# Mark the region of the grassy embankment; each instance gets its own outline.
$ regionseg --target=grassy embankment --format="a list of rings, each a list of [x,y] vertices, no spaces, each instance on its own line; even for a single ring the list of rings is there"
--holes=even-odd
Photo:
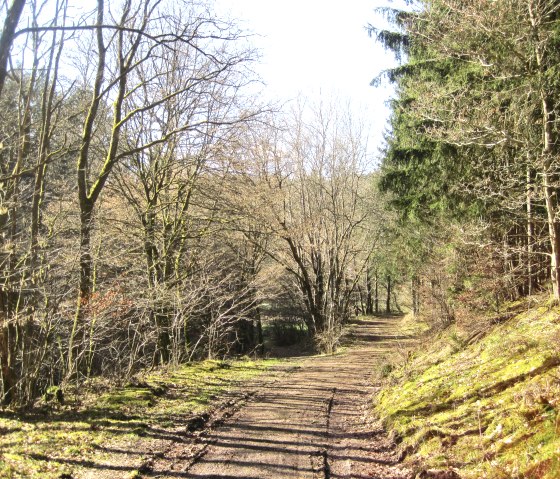
[[[543,305],[529,308],[518,304],[512,319],[493,327],[486,336],[473,341],[456,326],[426,340],[406,362],[393,369],[388,364],[382,368],[385,384],[374,406],[389,430],[394,432],[407,456],[406,461],[435,469],[453,468],[463,478],[513,479],[517,478],[546,479],[560,478],[560,308]]]
[[[0,412],[0,478],[68,478],[82,477],[88,470],[91,477],[99,477],[117,463],[119,477],[139,477],[138,471],[151,454],[160,452],[172,442],[181,442],[187,430],[197,426],[197,422],[204,422],[207,413],[218,405],[239,396],[239,386],[278,362],[274,360],[252,361],[209,361],[148,374],[119,389],[99,382],[82,389],[79,396],[66,393],[64,405],[42,405],[32,413]]]

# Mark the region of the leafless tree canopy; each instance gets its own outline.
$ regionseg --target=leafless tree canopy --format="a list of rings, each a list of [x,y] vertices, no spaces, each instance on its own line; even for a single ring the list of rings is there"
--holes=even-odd
[[[4,403],[29,404],[49,386],[102,374],[123,378],[142,368],[209,357],[263,352],[263,319],[282,315],[299,318],[319,349],[334,350],[342,323],[355,313],[359,289],[379,233],[373,226],[372,179],[364,168],[365,155],[361,133],[348,115],[320,105],[311,118],[301,112],[281,113],[259,104],[251,85],[258,80],[250,68],[257,56],[234,22],[218,18],[204,2],[148,0],[98,1],[88,9],[70,0],[33,0],[3,4],[5,19],[0,42],[0,302],[0,395]]]

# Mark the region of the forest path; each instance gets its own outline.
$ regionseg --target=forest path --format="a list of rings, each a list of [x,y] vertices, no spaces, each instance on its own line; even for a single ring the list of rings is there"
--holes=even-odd
[[[355,321],[351,334],[352,344],[342,354],[308,358],[272,383],[260,387],[247,403],[235,414],[218,427],[204,432],[200,437],[201,449],[197,459],[186,464],[176,458],[172,467],[166,459],[155,464],[150,476],[167,478],[178,477],[198,479],[224,478],[229,479],[269,479],[276,478],[311,479],[374,478],[393,479],[410,477],[410,472],[399,467],[394,446],[388,439],[379,425],[370,423],[367,418],[367,407],[375,388],[371,376],[374,369],[397,343],[407,339],[397,335],[398,318],[389,317]]]

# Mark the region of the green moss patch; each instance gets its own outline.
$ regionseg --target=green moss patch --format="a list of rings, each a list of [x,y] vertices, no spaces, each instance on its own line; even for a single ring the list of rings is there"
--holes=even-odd
[[[241,360],[237,361],[210,361],[161,370],[143,376],[124,386],[93,394],[92,389],[103,389],[103,384],[92,384],[88,392],[72,398],[64,405],[52,410],[21,415],[11,412],[0,413],[0,478],[23,478],[82,477],[87,470],[91,477],[103,477],[116,462],[120,467],[111,477],[132,477],[147,458],[147,453],[156,450],[162,441],[181,440],[193,419],[208,412],[214,405],[235,395],[235,391],[246,381],[266,371],[279,362],[275,360],[255,361]]]
[[[495,328],[475,344],[467,345],[457,330],[447,330],[421,348],[422,352],[409,355],[409,360],[390,372],[375,404],[376,412],[384,419],[386,426],[402,440],[402,447],[411,452],[406,460],[420,462],[428,467],[456,467],[464,478],[518,478],[551,479],[559,477],[560,463],[560,308],[540,307],[527,310]]]

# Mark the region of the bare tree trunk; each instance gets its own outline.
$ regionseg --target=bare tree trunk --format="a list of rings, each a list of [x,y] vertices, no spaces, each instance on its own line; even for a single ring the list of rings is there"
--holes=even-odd
[[[10,50],[14,39],[15,31],[25,5],[25,0],[13,0],[12,4],[8,11],[4,24],[0,38],[0,96],[1,96],[7,74],[7,68]]]
[[[550,272],[553,291],[553,295],[556,300],[560,300],[560,277],[559,273],[560,265],[560,238],[558,224],[555,218],[556,214],[553,197],[556,193],[555,189],[551,186],[550,173],[546,172],[543,174],[545,201],[547,212],[549,233],[551,250],[550,259]]]
[[[553,137],[552,127],[554,116],[553,111],[549,104],[550,102],[543,91],[542,96],[544,139],[543,149],[544,163],[544,170],[542,173],[545,202],[547,214],[551,253],[550,256],[550,264],[553,295],[556,300],[560,300],[560,234],[558,221],[557,217],[558,209],[556,197],[556,189],[553,185],[553,181],[551,169],[551,159],[553,144]]]
[[[544,42],[541,41],[541,28],[546,21],[543,16],[543,12],[538,10],[538,2],[528,1],[528,8],[529,14],[533,30],[533,34],[535,42],[535,57],[538,70],[539,89],[542,111],[542,137],[543,141],[542,152],[542,167],[543,189],[547,214],[550,245],[550,275],[552,283],[554,300],[560,300],[560,226],[557,219],[558,207],[556,196],[556,189],[553,185],[552,156],[556,153],[554,148],[557,143],[553,128],[555,121],[554,103],[551,98],[551,94],[545,86],[546,82],[544,77],[546,73]]]
[[[64,37],[61,38],[57,49],[57,35],[53,33],[52,43],[50,49],[48,66],[46,71],[42,96],[42,120],[39,153],[37,160],[35,182],[33,190],[31,217],[30,240],[30,252],[32,272],[37,261],[38,247],[38,237],[41,224],[41,205],[44,195],[45,179],[51,145],[51,141],[53,117],[53,104],[56,94],[60,60],[63,51],[64,41]],[[61,9],[57,1],[57,16],[60,12],[65,19],[67,3]]]
[[[391,298],[392,290],[391,277],[389,274],[387,277],[387,283],[386,290],[387,288],[386,305],[386,313],[389,314],[391,313]]]
[[[365,311],[367,315],[372,315],[374,312],[373,299],[373,295],[371,279],[369,269],[366,269],[366,309]]]
[[[360,284],[357,285],[357,290],[359,298],[359,306],[355,306],[355,314],[356,316],[360,314],[360,313],[364,314],[368,314],[366,313],[367,307],[367,292],[365,297],[364,293]]]
[[[165,305],[163,303],[159,309],[152,313],[157,330],[157,353],[156,357],[157,361],[156,365],[159,364],[165,364],[169,363],[171,355],[170,356],[171,351],[170,320],[170,314]]]
[[[11,403],[14,398],[14,392],[17,382],[17,378],[14,367],[15,345],[16,329],[14,324],[10,322],[6,322],[6,324],[1,326],[0,333],[0,370],[2,382],[2,389],[0,397],[1,403],[6,405]]]
[[[375,276],[375,314],[379,314],[380,310],[379,309],[379,279],[378,272],[376,269]]]
[[[72,329],[69,337],[67,363],[67,374],[72,375],[76,370],[74,362],[77,360],[79,345],[75,344],[78,338],[78,330],[82,322],[88,302],[90,298],[92,287],[93,259],[91,253],[91,238],[93,211],[93,203],[86,201],[80,204],[81,213],[80,216],[80,272],[79,289],[77,302]]]
[[[535,229],[532,204],[533,186],[531,171],[530,167],[527,167],[526,196],[527,230],[527,293],[529,296],[533,294],[535,286],[535,280],[534,275],[535,275],[533,259],[534,255]]]
[[[68,347],[67,373],[72,374],[74,370],[75,342],[78,326],[82,322],[85,308],[91,291],[92,275],[91,237],[93,210],[96,198],[91,194],[88,179],[89,151],[93,139],[94,125],[101,101],[100,95],[104,78],[106,54],[106,48],[104,42],[102,29],[98,28],[97,34],[98,60],[95,82],[92,98],[87,114],[82,135],[82,143],[78,158],[77,178],[78,188],[78,199],[80,211],[80,275],[78,296],[74,321]],[[104,0],[97,0],[97,25],[102,26],[104,15]],[[95,185],[95,190],[99,190],[99,181]]]
[[[403,312],[398,302],[397,296],[395,290],[393,289],[392,293],[392,297],[395,309],[399,312],[397,313],[401,313]]]
[[[420,302],[419,291],[420,281],[417,275],[414,275],[411,282],[412,302],[412,308],[414,316],[418,316],[420,309]]]
[[[257,346],[257,353],[262,356],[265,352],[264,343],[263,331],[261,317],[260,310],[257,306],[255,314],[256,318],[255,323],[256,321]]]

